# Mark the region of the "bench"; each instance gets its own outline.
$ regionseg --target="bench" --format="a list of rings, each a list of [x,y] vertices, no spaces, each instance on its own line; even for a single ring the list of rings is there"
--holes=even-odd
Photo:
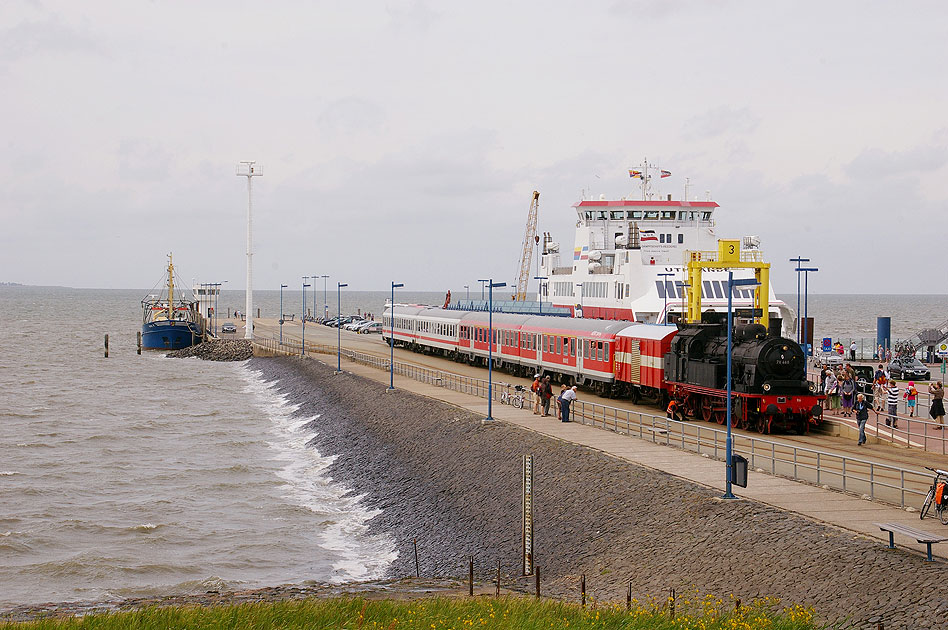
[[[927,547],[927,562],[933,562],[931,544],[948,541],[948,537],[942,536],[896,523],[874,523],[883,531],[889,532],[889,543],[888,548],[895,548],[894,541],[894,533],[898,533],[914,539],[919,543],[924,543]]]

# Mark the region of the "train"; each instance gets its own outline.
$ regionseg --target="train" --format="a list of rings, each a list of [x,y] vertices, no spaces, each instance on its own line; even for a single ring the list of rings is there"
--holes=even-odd
[[[671,405],[682,417],[722,423],[726,422],[726,315],[707,312],[699,324],[658,325],[616,320],[600,320],[443,309],[424,305],[387,305],[383,313],[382,340],[389,344],[474,365],[486,365],[491,351],[494,367],[521,377],[532,378],[535,373],[550,375],[556,382],[579,386],[605,397],[654,402],[666,410]],[[760,324],[744,323],[734,327],[732,354],[732,424],[762,433],[793,431],[803,434],[822,421],[822,396],[815,384],[807,382],[805,356],[798,343],[773,333]]]

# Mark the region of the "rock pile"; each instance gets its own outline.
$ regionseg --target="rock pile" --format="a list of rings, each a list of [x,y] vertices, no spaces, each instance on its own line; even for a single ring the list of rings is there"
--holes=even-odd
[[[197,357],[205,360],[218,361],[242,361],[251,358],[253,353],[251,340],[243,339],[237,340],[215,340],[201,343],[193,346],[170,352],[165,356],[173,358],[184,358]]]

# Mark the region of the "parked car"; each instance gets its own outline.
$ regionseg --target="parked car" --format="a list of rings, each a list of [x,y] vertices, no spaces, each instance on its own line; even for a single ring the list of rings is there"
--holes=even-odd
[[[814,367],[837,367],[842,366],[844,362],[842,356],[835,352],[818,352],[813,358]]]
[[[345,330],[356,331],[359,327],[365,323],[365,321],[357,318],[352,320],[348,323],[342,326]]]
[[[382,330],[382,322],[369,322],[368,325],[362,327],[357,331],[361,334],[380,334]]]
[[[230,333],[232,334],[237,332],[237,328],[235,324],[230,322],[224,323],[221,327],[221,333]]]
[[[873,384],[875,372],[874,368],[870,366],[860,365],[853,365],[852,368],[855,373],[856,387],[857,393],[863,393],[868,404],[873,404],[874,397],[873,390]]]
[[[914,357],[895,357],[889,365],[889,371],[891,378],[905,380],[913,379],[922,380],[930,380],[931,376],[930,369]]]

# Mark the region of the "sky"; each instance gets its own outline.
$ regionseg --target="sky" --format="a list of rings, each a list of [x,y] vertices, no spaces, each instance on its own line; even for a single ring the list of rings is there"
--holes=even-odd
[[[674,174],[661,181],[661,192],[679,198],[689,177],[692,195],[716,200],[718,236],[759,235],[777,293],[795,291],[794,256],[811,258],[810,291],[817,293],[948,293],[944,261],[948,234],[948,10],[940,2],[651,0],[457,2],[414,0],[326,2],[4,0],[0,5],[0,282],[81,287],[148,289],[161,279],[169,251],[185,281],[226,282],[229,290],[245,287],[247,184],[234,170],[242,160],[256,160],[264,175],[254,179],[254,289],[275,289],[315,273],[360,290],[383,290],[396,280],[415,290],[457,290],[482,278],[515,282],[532,190],[540,191],[539,228],[571,250],[576,217],[572,205],[581,199],[638,194],[627,170],[647,159]]]

